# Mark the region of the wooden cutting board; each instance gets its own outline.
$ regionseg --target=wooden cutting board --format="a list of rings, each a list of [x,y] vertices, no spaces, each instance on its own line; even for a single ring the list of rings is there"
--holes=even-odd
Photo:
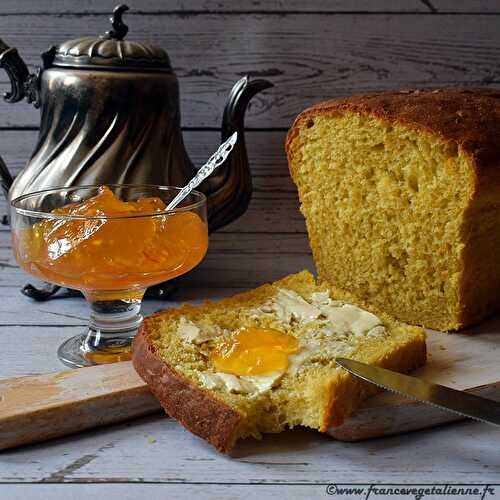
[[[160,411],[160,406],[134,371],[130,361],[113,364],[65,371],[43,375],[0,380],[0,449],[41,441],[95,427],[122,421]],[[429,360],[427,365],[414,373],[421,378],[478,394],[487,397],[500,400],[500,317],[476,327],[474,335],[463,333],[453,335],[429,332],[428,341]],[[353,441],[424,428],[461,419],[457,415],[389,393],[384,392],[368,400],[362,408],[342,426],[328,431],[332,436],[340,440]]]

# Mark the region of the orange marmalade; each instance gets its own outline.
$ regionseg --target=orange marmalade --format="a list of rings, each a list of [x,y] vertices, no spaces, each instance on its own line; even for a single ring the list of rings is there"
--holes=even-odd
[[[197,265],[206,253],[208,242],[207,224],[196,213],[188,211],[164,213],[166,206],[160,198],[150,197],[127,202],[118,199],[109,188],[101,186],[97,195],[80,203],[70,204],[52,211],[53,215],[81,216],[81,219],[62,218],[46,219],[18,232],[14,237],[18,240],[15,245],[18,261],[25,270],[43,280],[85,291],[139,290],[183,274]]]
[[[295,353],[299,350],[299,344],[296,338],[284,332],[275,329],[250,327],[241,329],[230,339],[218,345],[210,354],[210,358],[217,371],[238,375],[265,375],[277,371],[286,371],[289,363],[289,355]]]

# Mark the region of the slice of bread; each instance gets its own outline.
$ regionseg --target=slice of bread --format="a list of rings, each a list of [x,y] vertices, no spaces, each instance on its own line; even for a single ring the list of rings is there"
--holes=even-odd
[[[409,371],[425,363],[426,354],[424,330],[399,323],[384,314],[377,316],[349,305],[353,303],[351,296],[324,284],[317,284],[310,272],[304,271],[278,281],[215,303],[208,302],[200,306],[184,305],[180,308],[167,310],[146,318],[133,343],[133,364],[140,376],[145,380],[168,414],[181,422],[187,429],[206,440],[222,452],[228,452],[239,438],[277,432],[300,425],[324,432],[331,426],[338,426],[356,409],[365,398],[377,391],[376,387],[361,381],[336,366],[335,356],[348,357],[403,372]],[[298,339],[299,351],[289,357],[289,369],[268,376],[240,377],[217,372],[210,354],[224,340],[232,339],[238,330],[249,327],[272,328],[286,333]]]
[[[291,175],[297,186],[319,278],[350,291],[357,298],[406,322],[441,330],[455,330],[477,322],[500,309],[500,267],[498,263],[500,240],[500,91],[493,89],[441,89],[392,92],[338,99],[318,104],[301,113],[290,130],[286,144]]]

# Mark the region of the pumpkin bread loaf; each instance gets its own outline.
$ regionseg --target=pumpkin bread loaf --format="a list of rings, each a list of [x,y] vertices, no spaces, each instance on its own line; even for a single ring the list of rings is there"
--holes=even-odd
[[[353,294],[355,298],[406,322],[446,331],[455,330],[479,321],[500,309],[500,91],[484,89],[445,89],[434,90],[411,90],[338,99],[318,104],[300,114],[288,134],[286,145],[291,175],[297,186],[314,258],[320,278]]]

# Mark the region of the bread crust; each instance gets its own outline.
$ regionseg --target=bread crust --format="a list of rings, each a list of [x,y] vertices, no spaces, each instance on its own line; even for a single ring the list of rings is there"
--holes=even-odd
[[[423,90],[413,89],[378,93],[335,99],[319,103],[303,111],[296,119],[287,136],[286,149],[290,161],[291,146],[298,133],[300,123],[319,114],[333,114],[346,111],[372,115],[386,121],[399,123],[410,127],[420,129],[439,136],[446,142],[456,145],[471,158],[476,177],[477,191],[493,190],[500,186],[500,144],[498,140],[498,129],[500,121],[500,90],[484,88],[441,88]]]
[[[172,416],[182,423],[188,430],[207,441],[220,451],[226,453],[232,448],[239,425],[243,418],[241,414],[221,401],[215,399],[213,395],[194,385],[180,374],[171,366],[160,358],[153,343],[150,339],[151,316],[144,321],[133,341],[132,352],[132,360],[134,368],[141,377],[145,381],[168,415]]]

